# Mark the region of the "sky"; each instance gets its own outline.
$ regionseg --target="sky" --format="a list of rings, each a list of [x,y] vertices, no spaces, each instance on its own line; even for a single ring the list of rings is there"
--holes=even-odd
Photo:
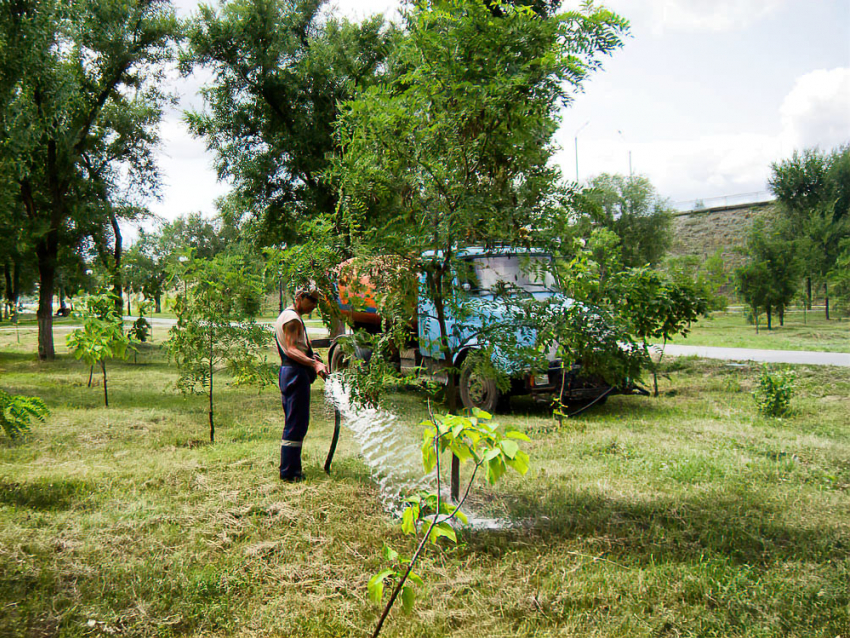
[[[647,175],[661,196],[684,210],[697,200],[708,206],[765,199],[771,163],[789,157],[794,150],[818,146],[825,151],[850,141],[850,0],[609,0],[602,4],[631,21],[631,34],[622,48],[603,60],[603,69],[590,76],[562,116],[562,124],[555,140],[560,149],[555,158],[566,179],[582,182],[602,172]],[[181,107],[169,112],[162,126],[159,160],[163,176],[162,199],[149,206],[156,216],[167,220],[196,211],[210,218],[215,215],[215,199],[228,191],[228,184],[217,182],[212,157],[201,140],[192,138],[182,122],[182,108],[204,108],[197,89],[212,77],[200,72],[189,79],[173,79]],[[358,20],[377,12],[397,19],[399,2],[391,0],[331,0],[327,6],[338,14]],[[192,0],[176,0],[177,11],[183,17],[191,15],[198,3]],[[573,0],[564,0],[565,10],[579,5]]]

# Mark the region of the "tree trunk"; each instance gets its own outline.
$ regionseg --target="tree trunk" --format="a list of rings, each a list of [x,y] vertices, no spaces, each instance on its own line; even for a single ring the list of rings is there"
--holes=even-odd
[[[39,286],[39,304],[37,312],[38,330],[38,356],[40,360],[55,360],[55,350],[52,330],[53,324],[53,316],[52,307],[55,285],[55,274],[58,252],[58,231],[52,229],[39,240],[36,246],[36,251],[40,281]]]
[[[5,293],[5,299],[3,317],[5,319],[10,319],[10,310],[13,294],[11,270],[11,266],[8,260],[4,262]]]
[[[806,294],[807,292],[806,301],[806,306],[809,311],[812,307],[812,282],[811,277],[806,277]]]
[[[756,330],[756,334],[759,334],[759,311],[758,307],[754,307],[753,309],[754,313],[754,321]]]
[[[155,306],[155,312],[157,313],[161,313],[161,293],[159,293],[154,296]]]
[[[767,329],[768,331],[772,330],[772,310],[771,306],[768,305],[766,309],[767,325]]]
[[[90,366],[90,374],[87,387],[90,388],[91,388],[93,379],[93,366],[94,365]]]
[[[115,304],[117,313],[123,317],[123,281],[121,269],[121,264],[123,245],[123,241],[119,224],[116,216],[113,213],[110,217],[110,221],[113,231],[115,239],[115,245],[113,253],[114,262],[113,279],[113,292],[116,296]]]
[[[101,363],[103,378],[104,395],[105,407],[108,407],[108,401],[107,378],[107,374],[105,360],[102,360]]]
[[[210,347],[210,366],[209,371],[210,375],[209,398],[209,414],[210,436],[210,442],[214,444],[214,436],[215,430],[214,426],[213,405],[213,382],[214,364],[213,353],[214,342],[211,330]]]
[[[132,316],[131,303],[131,296],[129,291],[128,290],[127,305],[127,312],[128,316]]]
[[[830,321],[829,306],[829,296],[828,285],[825,281],[824,284],[825,306],[825,319]]]
[[[784,319],[785,309],[786,308],[782,307],[778,309],[778,315],[781,328],[782,327],[784,327]]]
[[[68,313],[66,301],[65,288],[63,284],[58,285],[58,294],[60,307],[59,312],[60,316],[66,317]]]

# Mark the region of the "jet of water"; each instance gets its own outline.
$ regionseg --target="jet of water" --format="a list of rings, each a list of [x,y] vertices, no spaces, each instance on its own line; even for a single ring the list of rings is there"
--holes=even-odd
[[[342,425],[352,432],[361,450],[362,457],[379,489],[382,503],[387,510],[397,515],[402,514],[404,507],[403,499],[405,495],[417,491],[435,489],[436,477],[435,472],[424,476],[421,460],[421,443],[400,423],[397,415],[383,408],[360,405],[351,399],[350,389],[339,374],[333,374],[325,382],[326,399],[340,412]]]

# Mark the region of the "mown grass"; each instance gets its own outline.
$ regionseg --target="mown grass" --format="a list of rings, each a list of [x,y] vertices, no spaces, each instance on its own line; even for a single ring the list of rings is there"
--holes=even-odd
[[[383,633],[387,636],[850,636],[850,370],[799,366],[793,416],[780,420],[757,416],[751,395],[759,368],[679,358],[666,364],[659,398],[613,397],[598,409],[558,425],[543,406],[518,398],[500,419],[529,433],[532,468],[527,477],[509,476],[495,488],[477,487],[473,505],[479,514],[512,518],[516,526],[498,531],[466,531],[458,548],[426,554],[419,571],[427,583],[411,616],[395,609]],[[282,417],[277,393],[219,386],[217,444],[209,445],[204,399],[176,394],[173,371],[156,348],[145,349],[137,363],[115,364],[110,371],[110,409],[103,408],[100,388],[86,388],[87,369],[64,354],[53,364],[35,362],[31,337],[19,347],[11,336],[0,336],[0,384],[6,391],[43,396],[53,413],[24,443],[0,442],[0,636],[362,636],[370,633],[380,611],[366,599],[366,580],[382,566],[382,543],[401,549],[410,544],[378,503],[378,494],[350,436],[344,431],[330,478],[321,471],[332,430],[332,414],[323,401],[320,381],[313,391],[312,423],[305,450],[306,484],[287,485],[276,479]],[[411,429],[426,411],[419,394],[402,391],[388,398]]]
[[[694,323],[690,333],[685,337],[676,337],[673,343],[686,345],[749,348],[773,350],[796,350],[842,352],[850,352],[850,322],[845,318],[841,320],[834,318],[828,321],[824,318],[822,310],[805,312],[796,310],[786,314],[784,326],[780,326],[777,318],[773,323],[772,330],[768,331],[762,321],[757,335],[754,325],[748,323],[743,312],[714,313],[711,317]]]

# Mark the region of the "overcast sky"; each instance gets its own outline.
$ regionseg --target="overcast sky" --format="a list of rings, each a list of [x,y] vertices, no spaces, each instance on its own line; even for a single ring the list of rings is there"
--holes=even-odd
[[[679,204],[699,199],[709,206],[727,197],[766,191],[770,162],[789,156],[794,149],[817,146],[827,150],[850,141],[850,0],[610,0],[603,4],[631,21],[631,35],[624,47],[605,60],[603,70],[591,76],[564,115],[557,141],[562,150],[556,157],[566,178],[583,180],[603,172],[628,173],[630,156],[632,172],[647,175],[662,195]],[[163,122],[160,161],[164,179],[163,200],[150,205],[156,214],[167,220],[193,211],[213,216],[215,199],[229,190],[226,184],[218,183],[202,141],[191,138],[176,110]],[[394,16],[399,3],[391,0],[337,0],[329,4],[339,13],[357,20],[377,11]],[[202,106],[195,91],[204,78],[200,77],[177,83],[182,108]],[[176,0],[180,15],[190,15],[198,3],[191,0]],[[565,8],[579,4],[566,0]]]

